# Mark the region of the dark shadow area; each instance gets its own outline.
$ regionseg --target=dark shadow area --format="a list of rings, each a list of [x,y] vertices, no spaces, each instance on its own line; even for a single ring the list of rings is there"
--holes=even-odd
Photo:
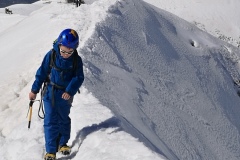
[[[119,127],[114,132],[120,131],[121,129],[120,121],[116,117],[112,117],[101,123],[99,124],[93,124],[93,125],[82,128],[81,130],[77,132],[75,139],[72,144],[72,148],[76,145],[78,145],[78,147],[77,151],[72,152],[69,156],[65,156],[65,157],[58,158],[58,160],[65,160],[74,158],[78,152],[79,149],[81,145],[88,135],[99,130],[108,128],[112,128]]]
[[[30,4],[35,2],[39,0],[1,0],[0,3],[0,8],[2,8],[15,4]]]

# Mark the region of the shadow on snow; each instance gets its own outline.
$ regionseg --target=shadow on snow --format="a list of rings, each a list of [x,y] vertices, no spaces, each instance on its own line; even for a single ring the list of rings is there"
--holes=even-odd
[[[120,122],[116,117],[112,117],[98,124],[94,124],[90,126],[87,126],[83,128],[79,131],[77,133],[75,139],[72,144],[72,149],[75,145],[79,145],[78,146],[77,150],[73,152],[68,156],[63,157],[59,158],[59,160],[63,160],[70,159],[74,158],[76,156],[81,145],[88,135],[92,133],[102,129],[118,127],[118,129],[113,132],[121,131]]]

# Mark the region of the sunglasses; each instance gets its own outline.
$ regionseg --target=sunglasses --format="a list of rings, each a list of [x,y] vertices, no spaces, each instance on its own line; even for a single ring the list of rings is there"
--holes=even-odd
[[[63,50],[60,48],[60,52],[64,54],[73,54],[74,52],[74,50],[68,52]]]

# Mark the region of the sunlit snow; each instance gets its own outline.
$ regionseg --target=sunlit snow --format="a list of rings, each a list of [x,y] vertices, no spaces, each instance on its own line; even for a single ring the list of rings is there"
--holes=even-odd
[[[161,160],[165,159],[176,160],[240,160],[240,154],[240,100],[233,82],[240,79],[239,70],[240,51],[237,47],[221,40],[212,32],[217,29],[221,34],[232,37],[237,40],[233,33],[239,34],[239,20],[229,18],[232,12],[222,14],[221,9],[229,11],[228,4],[214,2],[218,4],[217,11],[207,11],[207,15],[201,16],[206,6],[206,2],[202,0],[195,0],[189,4],[184,0],[182,4],[175,0],[166,1],[154,0],[85,0],[86,4],[76,8],[74,4],[68,4],[60,0],[47,1],[43,0],[32,4],[16,4],[8,7],[15,13],[7,16],[4,12],[4,8],[0,8],[0,42],[1,46],[0,59],[0,94],[0,156],[2,160],[42,160],[45,153],[44,145],[43,122],[38,116],[38,102],[34,102],[31,129],[27,129],[28,121],[27,114],[29,101],[28,96],[36,71],[45,55],[51,48],[53,42],[64,28],[73,28],[79,33],[80,41],[79,53],[83,59],[84,71],[86,78],[79,94],[75,96],[71,111],[72,127],[71,138],[68,144],[72,147],[72,153],[67,157],[57,154],[57,159],[94,160]],[[190,6],[189,13],[183,12],[177,6]],[[200,31],[195,22],[204,24],[204,29]],[[231,0],[231,6],[236,6],[240,3],[236,0]],[[215,8],[212,1],[210,7]],[[236,7],[236,14],[240,10]],[[207,21],[206,17],[214,21]],[[220,14],[220,19],[215,14]],[[210,25],[216,20],[216,24]],[[232,27],[230,32],[228,27]]]

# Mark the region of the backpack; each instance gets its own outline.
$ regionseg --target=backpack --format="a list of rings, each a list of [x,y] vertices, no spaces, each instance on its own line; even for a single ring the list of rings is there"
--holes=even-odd
[[[75,48],[73,55],[74,56],[73,59],[73,69],[62,69],[56,66],[55,62],[56,58],[56,52],[53,48],[51,51],[52,51],[51,54],[51,58],[49,64],[50,68],[48,72],[48,78],[49,78],[51,71],[52,67],[53,68],[58,71],[64,71],[62,72],[66,71],[73,70],[76,76],[78,65],[78,54]],[[57,39],[52,43],[55,44],[57,43]],[[50,82],[50,79],[49,80]]]
[[[55,62],[56,58],[56,51],[53,49],[52,48],[51,57],[49,64],[50,69],[48,71],[48,76],[46,80],[44,82],[44,87],[46,84],[46,87],[49,82],[52,86],[53,86],[59,89],[65,89],[65,88],[54,83],[50,81],[50,79],[51,69],[54,68],[56,70],[60,72],[65,72],[70,71],[72,70],[75,74],[75,75],[77,74],[78,62],[78,54],[76,50],[74,51],[73,56],[73,68],[71,69],[62,69],[56,66]],[[78,88],[78,93],[80,93],[80,91]],[[64,79],[61,76],[62,80]]]
[[[49,64],[50,68],[48,72],[48,75],[50,75],[51,71],[52,67],[53,68],[58,71],[63,72],[70,71],[68,70],[73,70],[76,76],[78,65],[78,55],[76,50],[74,51],[73,56],[73,69],[62,69],[56,66],[55,62],[56,58],[56,51],[53,49],[52,49],[50,62]]]

